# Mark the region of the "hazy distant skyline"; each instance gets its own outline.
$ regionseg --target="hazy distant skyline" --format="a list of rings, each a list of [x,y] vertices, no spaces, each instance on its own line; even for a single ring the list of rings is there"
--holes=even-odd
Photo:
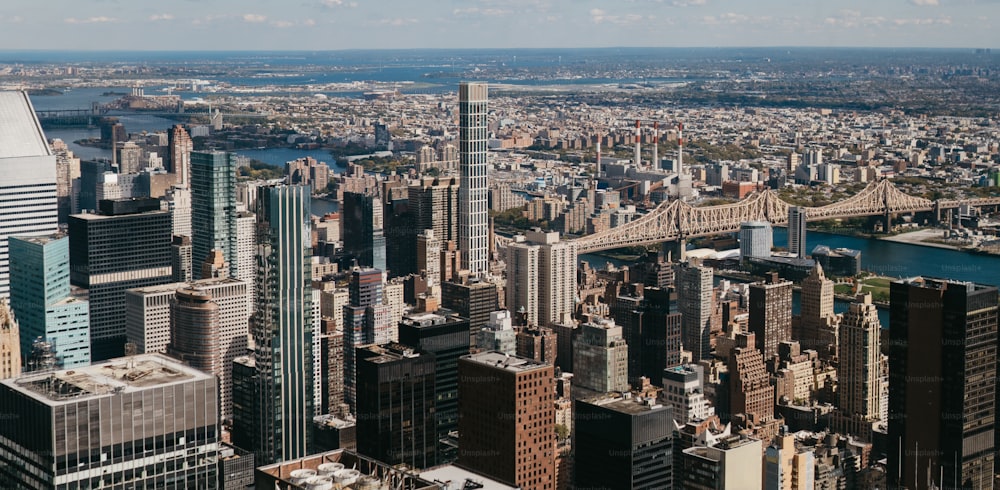
[[[1000,0],[805,0],[278,0],[1,0],[0,5],[0,46],[4,49],[87,50],[315,50],[422,48],[542,48],[636,46],[677,47],[714,46],[835,46],[858,47],[1000,47],[1000,35],[993,28],[1000,20]]]

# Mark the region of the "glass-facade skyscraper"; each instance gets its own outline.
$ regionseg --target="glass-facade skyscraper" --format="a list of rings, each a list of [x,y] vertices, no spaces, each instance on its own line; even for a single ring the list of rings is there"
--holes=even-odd
[[[198,271],[211,250],[220,250],[229,264],[232,277],[237,277],[239,264],[236,258],[237,238],[236,185],[237,164],[233,154],[217,151],[215,152],[192,152],[190,157],[191,165],[192,246],[193,270]]]
[[[308,455],[310,429],[313,416],[313,367],[312,352],[310,187],[305,185],[272,185],[258,188],[255,213],[257,217],[257,269],[256,310],[251,320],[252,335],[254,339],[259,401],[255,406],[259,412],[254,418],[260,425],[253,449],[260,464],[267,464],[299,458]]]
[[[39,337],[53,345],[59,365],[66,368],[87,366],[91,363],[89,308],[89,302],[70,296],[70,276],[69,237],[60,234],[30,237],[10,237],[9,244],[11,263],[11,307],[19,321],[21,332],[21,353],[30,353],[33,341]]]

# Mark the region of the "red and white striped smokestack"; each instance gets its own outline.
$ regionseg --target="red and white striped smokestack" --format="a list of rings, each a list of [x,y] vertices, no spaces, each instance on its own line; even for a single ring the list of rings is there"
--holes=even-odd
[[[654,121],[653,143],[652,154],[651,167],[655,169],[659,168],[660,164],[658,158],[658,141],[659,137],[658,128],[658,122]]]
[[[678,121],[678,159],[677,172],[680,176],[683,172],[683,123]]]
[[[640,120],[636,120],[635,125],[635,154],[634,163],[637,167],[642,165],[641,158],[641,135]]]

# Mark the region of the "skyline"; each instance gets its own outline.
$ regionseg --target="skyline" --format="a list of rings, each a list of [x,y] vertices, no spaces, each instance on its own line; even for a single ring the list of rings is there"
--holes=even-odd
[[[1000,15],[1000,0],[894,0],[877,4],[849,0],[831,5],[815,2],[805,5],[787,0],[763,0],[750,5],[732,0],[631,0],[623,3],[606,0],[481,0],[471,3],[443,0],[415,4],[398,0],[367,2],[355,0],[301,0],[293,5],[256,1],[217,0],[205,3],[189,1],[166,4],[112,0],[49,0],[42,5],[22,0],[7,0],[0,9],[0,44],[8,50],[56,50],[93,51],[121,49],[116,40],[129,39],[128,50],[143,51],[180,50],[207,51],[232,50],[258,51],[469,48],[478,49],[601,47],[740,47],[809,46],[923,48],[999,48],[998,38],[989,34]],[[38,38],[39,29],[49,29],[46,36]]]

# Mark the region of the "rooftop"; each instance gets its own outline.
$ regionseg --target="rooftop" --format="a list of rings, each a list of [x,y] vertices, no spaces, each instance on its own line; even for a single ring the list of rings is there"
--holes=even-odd
[[[0,158],[13,158],[43,156],[52,155],[27,93],[20,91],[0,91]]]
[[[51,406],[92,398],[96,398],[123,393],[135,392],[150,388],[188,381],[213,378],[213,376],[194,369],[161,354],[142,354],[134,356],[118,358],[98,363],[87,367],[39,373],[29,373],[16,378],[0,381],[15,390],[23,393]]]
[[[21,241],[30,243],[38,245],[45,245],[53,241],[68,237],[68,235],[61,233],[53,233],[53,234],[41,236],[15,236],[11,238],[16,238]]]
[[[490,351],[464,356],[461,358],[513,372],[525,372],[543,368],[551,366],[533,360],[516,356],[512,356],[496,351]]]
[[[445,465],[424,471],[419,474],[420,478],[436,483],[441,486],[442,490],[462,490],[466,488],[474,488],[482,490],[515,490],[519,487],[510,486],[488,478],[454,465]],[[466,486],[467,482],[475,484],[473,486]]]
[[[666,409],[663,405],[659,404],[655,398],[636,396],[629,393],[624,395],[618,394],[610,394],[587,400],[587,403],[623,413],[631,415]]]

